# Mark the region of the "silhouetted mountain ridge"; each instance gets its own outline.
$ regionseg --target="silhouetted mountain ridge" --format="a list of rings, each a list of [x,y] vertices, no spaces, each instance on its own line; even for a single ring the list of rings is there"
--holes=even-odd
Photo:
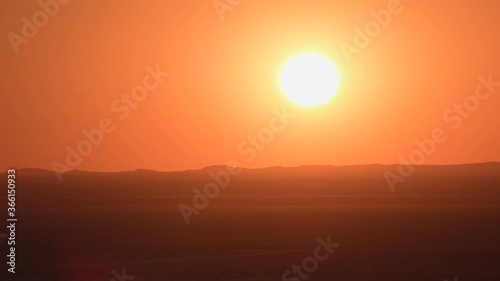
[[[277,166],[262,168],[241,168],[242,172],[238,177],[276,178],[327,177],[335,176],[358,177],[382,177],[388,171],[397,174],[399,165],[368,164],[364,165],[351,165],[345,166],[323,165],[305,165],[293,167],[287,167]],[[97,172],[77,170],[68,171],[62,174],[63,178],[113,177],[129,177],[138,178],[147,177],[173,179],[200,179],[207,178],[209,173],[216,173],[234,168],[223,165],[215,165],[197,169],[193,169],[181,171],[159,171],[143,169],[139,169],[132,171],[108,172]],[[480,176],[500,176],[500,162],[488,162],[482,163],[451,165],[429,165],[415,166],[415,175],[427,175],[435,177],[446,176],[454,176],[458,177],[475,175]],[[33,168],[23,168],[21,169],[16,169],[16,174],[20,177],[52,177],[56,178],[56,173],[49,170]],[[3,176],[8,172],[6,171],[0,174]]]

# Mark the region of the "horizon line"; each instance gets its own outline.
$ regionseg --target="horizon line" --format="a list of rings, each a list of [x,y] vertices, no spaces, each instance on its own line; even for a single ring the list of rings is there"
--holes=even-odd
[[[150,169],[138,168],[134,170],[105,171],[101,171],[81,170],[77,169],[69,170],[62,172],[63,174],[69,172],[99,173],[128,173],[140,171],[145,171],[161,173],[173,173],[195,171],[200,171],[216,167],[230,167],[230,166],[221,164],[217,165],[217,164],[200,168],[196,168],[180,170],[170,170],[166,171]],[[377,166],[394,166],[403,165],[400,163],[389,164],[373,163],[368,164],[354,164],[344,165],[322,164],[312,164],[293,166],[269,166],[253,168],[243,167],[239,166],[238,168],[246,170],[258,170],[274,168],[289,168],[312,167],[335,167],[339,168],[344,167]],[[500,164],[500,162],[494,161],[489,161],[487,162],[471,162],[467,163],[445,164],[426,164],[414,165],[412,166],[427,167],[449,167],[458,166],[475,165],[496,164]],[[36,168],[28,167],[20,168],[12,167],[5,170],[0,171],[0,175],[8,172],[8,170],[13,169],[17,171],[24,170],[40,170],[54,173],[58,172],[49,169],[43,168]]]

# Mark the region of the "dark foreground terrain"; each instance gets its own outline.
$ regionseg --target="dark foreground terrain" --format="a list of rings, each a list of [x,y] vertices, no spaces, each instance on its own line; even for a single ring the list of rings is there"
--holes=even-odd
[[[231,183],[198,214],[190,217],[191,223],[187,226],[177,206],[182,203],[192,206],[193,188],[201,189],[211,180],[207,173],[222,170],[226,167],[213,167],[197,171],[166,173],[139,171],[123,173],[100,173],[70,172],[65,175],[61,184],[54,174],[48,171],[25,169],[17,171],[16,274],[7,274],[7,244],[4,238],[1,244],[1,280],[127,281],[135,281],[186,280],[282,280],[282,274],[294,265],[301,265],[303,260],[314,255],[318,237],[342,244],[325,260],[319,262],[317,270],[309,274],[308,280],[368,280],[403,281],[426,280],[434,281],[453,280],[456,275],[460,281],[500,281],[500,163],[457,166],[418,166],[416,173],[392,193],[383,176],[387,168],[396,172],[397,166],[322,167],[272,168],[246,171],[231,178]],[[6,187],[1,197],[2,223],[6,225]],[[112,270],[120,275],[124,269],[128,277],[116,278]],[[293,274],[286,277],[291,281],[301,281]],[[7,183],[6,173],[0,177]]]

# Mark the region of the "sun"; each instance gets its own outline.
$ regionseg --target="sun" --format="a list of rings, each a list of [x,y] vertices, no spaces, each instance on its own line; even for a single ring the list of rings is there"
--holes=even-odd
[[[333,97],[339,86],[339,75],[337,69],[331,61],[323,55],[314,53],[305,53],[296,56],[288,60],[282,68],[279,79],[279,84],[282,91],[287,98],[294,103],[303,106],[317,106],[325,103]]]

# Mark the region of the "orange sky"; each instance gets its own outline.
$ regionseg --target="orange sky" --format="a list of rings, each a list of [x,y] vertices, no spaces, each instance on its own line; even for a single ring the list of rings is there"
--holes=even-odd
[[[344,165],[370,163],[398,163],[398,157],[407,155],[416,149],[415,140],[429,138],[435,128],[442,128],[449,138],[426,160],[426,164],[441,164],[500,161],[500,87],[487,99],[455,130],[456,123],[443,120],[443,114],[455,104],[474,94],[479,83],[478,77],[492,75],[494,81],[500,81],[500,2],[495,0],[471,1],[447,1],[401,0],[402,12],[392,17],[392,21],[348,63],[340,47],[343,42],[353,44],[356,27],[362,28],[373,19],[370,11],[387,9],[388,0],[354,1],[259,0],[243,1],[220,20],[210,0],[158,1],[91,1],[73,0],[63,5],[33,37],[20,44],[16,53],[9,39],[9,32],[22,35],[23,17],[30,19],[41,9],[37,1],[4,1],[0,2],[0,34],[4,34],[0,47],[1,171],[11,167],[51,168],[55,161],[66,166],[67,146],[75,148],[85,137],[81,131],[99,128],[102,119],[110,120],[114,128],[74,169],[108,171],[143,169],[166,170],[194,169],[235,160],[245,167],[288,166],[315,164]],[[289,102],[280,92],[278,82],[279,69],[287,59],[304,51],[320,52],[334,61],[341,75],[341,85],[335,97],[327,104],[312,108],[300,107]],[[268,126],[275,109],[283,110],[283,106],[298,116],[281,132],[248,162],[249,155],[238,152],[238,146]],[[113,102],[143,83],[148,67],[170,73],[125,118],[112,110]]]

